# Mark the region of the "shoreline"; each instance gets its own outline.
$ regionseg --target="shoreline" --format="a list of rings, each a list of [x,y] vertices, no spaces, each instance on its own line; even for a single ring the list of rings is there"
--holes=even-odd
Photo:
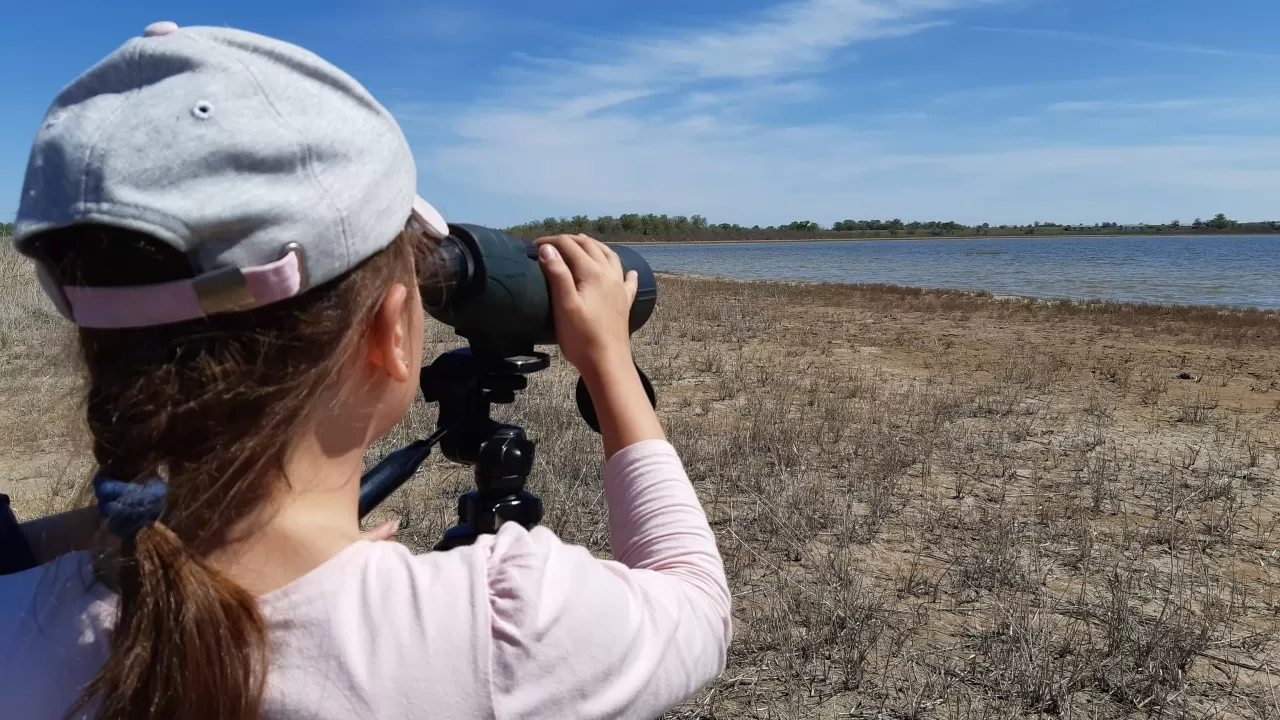
[[[980,235],[934,236],[871,237],[787,238],[724,240],[687,240],[671,241],[651,240],[618,242],[617,244],[631,246],[643,246],[737,244],[817,243],[836,242],[883,242],[916,241],[983,240],[1032,240],[1097,239],[1143,237],[1193,237],[1216,238],[1241,237],[1265,237],[1270,234],[1250,234],[1244,233],[1224,234],[1136,233],[1083,234],[1072,233],[1051,235]]]
[[[847,289],[852,292],[856,291],[931,296],[956,296],[1000,302],[1044,306],[1068,306],[1084,309],[1101,309],[1143,311],[1176,311],[1213,312],[1225,315],[1236,314],[1256,314],[1273,317],[1280,322],[1280,308],[1202,303],[1161,303],[1103,299],[1099,298],[1083,299],[992,292],[988,290],[917,286],[886,283],[847,283],[827,281],[776,280],[750,279],[663,270],[654,270],[655,277],[720,282],[751,285],[791,287],[822,286]]]

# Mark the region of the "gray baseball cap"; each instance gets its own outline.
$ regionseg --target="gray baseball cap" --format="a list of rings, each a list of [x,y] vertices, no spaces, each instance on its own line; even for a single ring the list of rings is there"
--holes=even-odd
[[[352,77],[305,49],[257,34],[227,28],[186,27],[164,22],[152,25],[70,83],[56,97],[34,139],[15,225],[15,248],[36,260],[43,286],[61,313],[84,327],[137,327],[165,324],[258,307],[293,296],[338,277],[389,245],[410,219],[437,240],[449,233],[444,219],[416,193],[416,168],[409,145],[394,118]],[[47,231],[88,222],[137,230],[172,245],[189,259],[194,278],[155,285],[111,288],[59,285],[42,263],[32,240]]]

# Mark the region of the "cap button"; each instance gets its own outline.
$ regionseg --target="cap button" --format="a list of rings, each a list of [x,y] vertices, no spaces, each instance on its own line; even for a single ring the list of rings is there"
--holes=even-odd
[[[176,23],[169,21],[160,21],[147,26],[144,31],[144,37],[154,37],[168,35],[176,32],[179,28]]]

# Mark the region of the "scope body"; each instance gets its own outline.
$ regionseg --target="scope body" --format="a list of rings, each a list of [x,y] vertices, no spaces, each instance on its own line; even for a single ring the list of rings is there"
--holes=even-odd
[[[439,241],[435,254],[434,276],[421,287],[425,307],[433,318],[453,327],[458,335],[467,339],[473,353],[479,356],[508,357],[530,354],[534,346],[556,344],[554,322],[549,287],[538,260],[538,248],[534,243],[511,236],[498,230],[470,224],[449,224],[449,237]],[[638,275],[638,291],[630,311],[629,326],[633,333],[646,323],[653,311],[657,297],[656,281],[651,268],[641,255],[630,247],[608,244],[621,258],[624,274],[634,269]]]

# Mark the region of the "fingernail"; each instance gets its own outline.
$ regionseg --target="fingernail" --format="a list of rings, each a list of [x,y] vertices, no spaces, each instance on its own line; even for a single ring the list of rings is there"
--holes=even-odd
[[[558,252],[554,246],[550,245],[543,245],[540,250],[540,257],[546,261],[554,261],[558,256]]]

